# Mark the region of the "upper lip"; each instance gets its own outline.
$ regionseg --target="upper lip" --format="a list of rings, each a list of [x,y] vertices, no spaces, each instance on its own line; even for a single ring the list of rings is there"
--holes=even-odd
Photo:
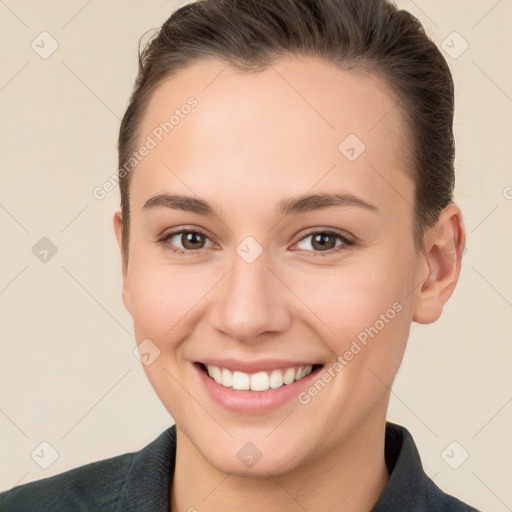
[[[283,360],[273,359],[264,359],[256,361],[242,361],[234,359],[218,358],[209,358],[197,361],[205,365],[211,365],[227,369],[233,372],[236,371],[240,371],[249,374],[267,370],[282,369],[293,367],[304,367],[310,365],[321,365],[322,363],[311,361]]]

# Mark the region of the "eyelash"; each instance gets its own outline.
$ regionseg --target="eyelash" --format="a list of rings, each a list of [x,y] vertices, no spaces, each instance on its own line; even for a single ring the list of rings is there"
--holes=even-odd
[[[308,257],[327,256],[342,252],[355,245],[354,241],[347,238],[339,233],[330,229],[327,228],[313,231],[306,234],[295,243],[299,243],[310,236],[318,234],[325,234],[336,237],[342,241],[342,244],[335,248],[324,251],[312,251],[306,250],[306,254]],[[193,251],[191,250],[186,250],[172,247],[167,241],[178,235],[185,233],[199,234],[209,239],[209,238],[206,234],[199,230],[187,229],[182,229],[167,234],[163,237],[157,240],[157,242],[163,245],[165,249],[174,254],[180,255],[191,254],[201,254],[207,249],[205,248]]]

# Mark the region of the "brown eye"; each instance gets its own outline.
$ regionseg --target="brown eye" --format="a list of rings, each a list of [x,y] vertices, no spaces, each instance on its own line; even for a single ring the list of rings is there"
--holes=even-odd
[[[324,230],[312,232],[305,236],[296,244],[300,250],[305,251],[307,255],[320,256],[327,256],[347,249],[355,243],[341,234],[333,231]]]
[[[311,244],[313,248],[320,250],[326,250],[333,249],[336,245],[336,238],[338,237],[332,234],[324,233],[318,233],[313,236]]]
[[[164,245],[164,247],[172,252],[179,254],[200,252],[205,248],[213,245],[207,236],[200,232],[192,230],[185,230],[181,230],[170,233],[157,241]],[[210,246],[205,246],[206,242],[210,242]]]
[[[205,238],[202,234],[195,232],[181,232],[181,242],[184,248],[187,250],[201,249],[203,244],[205,243]]]

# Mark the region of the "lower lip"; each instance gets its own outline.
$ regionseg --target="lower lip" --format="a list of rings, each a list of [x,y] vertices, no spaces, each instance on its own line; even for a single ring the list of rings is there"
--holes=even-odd
[[[199,363],[194,363],[193,365],[207,391],[214,401],[226,409],[234,412],[251,414],[267,412],[278,408],[290,400],[294,399],[304,388],[308,387],[322,367],[319,367],[305,377],[288,385],[284,385],[278,388],[270,388],[266,391],[236,390],[220,385],[204,371]]]

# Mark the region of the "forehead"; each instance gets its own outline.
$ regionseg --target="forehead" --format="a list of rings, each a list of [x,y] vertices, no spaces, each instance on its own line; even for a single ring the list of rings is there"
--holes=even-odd
[[[151,97],[140,127],[139,144],[151,138],[156,145],[137,167],[132,183],[141,199],[176,184],[182,188],[178,175],[186,176],[187,183],[195,188],[194,193],[212,193],[212,183],[223,183],[223,194],[236,193],[243,187],[254,192],[287,186],[290,194],[305,192],[321,180],[324,186],[331,187],[335,184],[356,190],[366,188],[373,196],[391,194],[383,185],[387,179],[393,181],[393,188],[411,188],[405,149],[407,142],[403,130],[403,122],[393,93],[377,75],[340,69],[315,59],[294,57],[278,60],[263,71],[253,72],[240,71],[223,61],[211,59],[195,63],[160,84]],[[193,108],[188,107],[192,97],[195,103]]]

